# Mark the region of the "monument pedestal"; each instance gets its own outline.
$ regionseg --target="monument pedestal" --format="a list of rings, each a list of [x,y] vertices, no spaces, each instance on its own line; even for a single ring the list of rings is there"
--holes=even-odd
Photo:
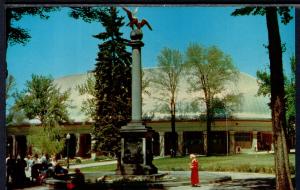
[[[120,131],[121,131],[121,163],[120,170],[116,174],[129,175],[146,175],[157,174],[157,168],[152,164],[153,158],[153,150],[152,146],[153,142],[152,142],[154,130],[151,128],[144,125],[140,122],[131,122],[127,125],[122,127]]]

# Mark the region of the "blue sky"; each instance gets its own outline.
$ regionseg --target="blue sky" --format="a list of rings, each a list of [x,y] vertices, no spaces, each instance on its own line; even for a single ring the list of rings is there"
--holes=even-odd
[[[268,62],[269,64],[267,51],[263,45],[268,43],[265,17],[259,16],[251,16],[233,17],[229,14],[236,8],[232,7],[140,7],[137,15],[139,19],[146,18],[153,28],[153,32],[143,27],[144,36],[143,40],[145,44],[142,50],[142,61],[143,67],[155,67],[157,64],[157,56],[164,47],[181,50],[184,53],[188,45],[192,42],[199,43],[206,47],[214,45],[218,46],[221,50],[232,57],[233,62],[239,70],[254,76],[257,70],[266,68]],[[100,23],[86,23],[80,20],[76,20],[68,16],[69,9],[65,8],[58,12],[51,13],[49,20],[41,20],[40,18],[28,16],[15,24],[21,27],[27,29],[32,37],[29,43],[24,46],[18,45],[9,47],[7,53],[8,71],[16,78],[17,88],[20,91],[24,86],[26,80],[30,80],[32,74],[46,75],[50,75],[55,78],[74,74],[83,73],[93,69],[100,41],[91,36],[100,33],[103,29]],[[284,68],[287,73],[290,73],[289,63],[289,59],[295,52],[295,20],[293,19],[287,26],[280,24],[281,39],[286,45],[287,51],[283,54]],[[129,28],[125,27],[123,30],[125,38],[129,38]],[[120,10],[121,15],[125,15],[123,10]],[[125,22],[128,22],[127,17]],[[294,9],[292,12],[294,16]]]

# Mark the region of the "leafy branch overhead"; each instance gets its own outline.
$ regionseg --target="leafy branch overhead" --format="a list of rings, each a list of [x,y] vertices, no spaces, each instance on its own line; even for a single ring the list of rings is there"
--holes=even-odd
[[[49,14],[50,12],[59,10],[61,8],[55,7],[18,7],[14,8],[7,8],[6,11],[6,34],[7,44],[12,45],[20,44],[25,45],[28,43],[31,37],[28,31],[28,30],[25,29],[18,26],[18,21],[19,21],[25,16],[39,16],[40,18],[45,20],[49,18]]]
[[[237,10],[233,11],[231,15],[234,16],[252,15],[259,15],[264,16],[266,13],[266,8],[264,7],[242,7],[244,8],[235,9]],[[279,8],[273,7],[276,8],[278,10],[278,14],[280,17],[281,23],[286,24],[288,24],[293,18],[293,17],[290,13],[291,8],[289,7],[277,7]]]

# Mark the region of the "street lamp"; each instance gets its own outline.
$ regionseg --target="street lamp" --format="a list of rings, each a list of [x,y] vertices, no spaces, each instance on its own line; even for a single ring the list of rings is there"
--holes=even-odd
[[[71,137],[69,133],[66,135],[67,143],[67,169],[69,169],[69,145],[70,137]]]

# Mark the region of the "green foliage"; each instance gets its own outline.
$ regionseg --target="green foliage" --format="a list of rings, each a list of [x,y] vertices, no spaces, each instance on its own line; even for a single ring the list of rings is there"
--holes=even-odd
[[[22,93],[16,92],[14,95],[15,100],[15,104],[13,107],[14,111],[21,112],[25,114],[28,119],[39,119],[39,120],[43,126],[53,126],[61,122],[68,121],[68,117],[67,108],[68,104],[67,103],[69,95],[69,91],[61,93],[58,87],[53,83],[53,79],[50,77],[40,76],[36,75],[32,75],[32,79],[30,81],[26,81],[26,88]]]
[[[159,97],[155,98],[160,101],[160,110],[169,112],[171,117],[171,129],[172,133],[171,137],[172,141],[172,150],[174,150],[176,156],[177,143],[175,131],[176,131],[175,127],[176,109],[176,100],[177,96],[178,88],[183,71],[184,64],[182,54],[177,50],[173,50],[168,48],[164,48],[158,56],[157,58],[158,62],[158,68],[155,73],[151,79],[151,81],[160,91]]]
[[[295,56],[292,56],[290,59],[291,72],[292,74],[291,78],[288,81],[287,79],[285,84],[286,100],[286,105],[287,107],[286,116],[289,124],[293,124],[295,123],[296,115],[296,63]]]
[[[8,75],[8,77],[6,79],[6,100],[10,98],[12,95],[12,91],[14,88],[16,84],[15,79],[12,75]]]
[[[39,120],[44,128],[38,132],[28,136],[28,145],[33,147],[33,151],[40,154],[42,153],[55,154],[61,152],[64,147],[64,139],[61,133],[61,128],[57,125],[61,122],[64,122],[68,120],[67,106],[67,102],[69,95],[69,91],[63,92],[65,93],[60,93],[59,89],[55,86],[51,77],[40,76],[36,75],[32,75],[32,79],[30,81],[26,81],[26,89],[22,92],[16,92],[14,95],[15,101],[15,105],[11,108],[14,115],[13,121],[16,121],[16,116],[21,115],[23,120],[25,117],[29,119],[39,119]]]
[[[251,15],[260,15],[262,16],[266,14],[266,8],[264,7],[242,7],[244,8],[235,9],[237,10],[233,11],[231,15],[234,16]],[[290,14],[290,7],[279,7],[278,6],[277,11],[280,17],[282,23],[284,24],[288,24],[293,18]]]
[[[95,22],[93,21],[100,22],[101,22],[99,15],[102,14],[102,8],[100,7],[71,7],[71,11],[69,12],[69,16],[75,19],[81,19],[88,23]]]
[[[131,55],[128,51],[127,53],[125,44],[126,40],[122,38],[122,34],[119,29],[124,25],[123,18],[118,16],[118,13],[115,7],[111,7],[107,8],[104,8],[99,12],[98,17],[101,23],[106,30],[100,34],[93,36],[101,41],[97,58],[94,72],[95,78],[95,93],[96,106],[94,119],[95,123],[94,131],[93,132],[97,140],[94,148],[103,152],[118,155],[120,150],[120,128],[125,125],[130,121],[131,109]]]
[[[239,103],[239,94],[234,94],[230,92],[222,97],[216,97],[226,90],[227,85],[230,83],[235,83],[238,77],[238,73],[229,56],[224,54],[221,50],[214,46],[213,47],[205,48],[198,44],[190,44],[187,50],[186,55],[187,58],[186,63],[188,70],[189,77],[188,82],[190,86],[190,91],[195,92],[203,92],[204,96],[199,98],[204,101],[206,105],[207,115],[207,120],[208,118],[212,119],[214,115],[216,110],[226,107],[228,110],[233,109],[234,105]]]
[[[28,140],[27,142],[28,146],[32,146],[34,155],[36,153],[38,154],[47,153],[50,155],[55,155],[59,153],[63,150],[65,143],[65,139],[62,133],[61,132],[61,127],[55,126],[51,127],[48,126],[43,129],[45,130],[39,130],[36,133],[28,135]]]
[[[238,75],[238,73],[229,55],[224,54],[220,49],[215,46],[205,48],[198,44],[190,44],[187,50],[186,55],[186,66],[188,69],[188,79],[189,87],[191,92],[197,92],[200,94],[199,99],[204,101],[206,108],[207,134],[207,155],[210,155],[211,151],[211,140],[210,136],[211,132],[211,125],[216,114],[216,112],[222,108],[223,112],[228,112],[230,106],[229,105],[230,101],[239,101],[239,95],[231,92],[227,92],[224,96],[224,92],[226,92],[226,86],[236,82]],[[238,102],[231,102],[232,105],[240,103]],[[222,97],[219,96],[223,93]]]
[[[95,82],[95,78],[93,74],[88,74],[88,77],[84,84],[79,85],[76,87],[80,95],[86,95],[89,97],[82,102],[81,110],[87,117],[92,118],[95,116],[96,108],[96,102],[95,95],[96,97]]]
[[[259,71],[259,69],[256,73],[257,79],[259,80],[257,80],[259,87],[257,94],[259,96],[263,95],[264,96],[269,96],[270,98],[271,88],[270,73],[265,70],[266,71]]]
[[[286,113],[286,117],[288,124],[288,134],[294,135],[295,130],[293,125],[295,124],[296,112],[296,105],[295,107],[296,101],[296,86],[295,82],[296,68],[295,56],[290,57],[291,77],[289,78],[285,76],[285,87]],[[269,72],[265,70],[266,71],[257,71],[257,75],[259,88],[257,94],[257,95],[261,95],[270,97],[271,95],[271,83],[270,74]]]
[[[76,164],[81,164],[82,162],[82,160],[80,158],[76,158],[75,163]]]
[[[159,97],[155,97],[160,103],[160,109],[162,112],[175,113],[175,109],[177,93],[180,82],[180,79],[183,73],[183,58],[181,54],[178,50],[173,50],[168,48],[164,48],[158,56],[157,58],[158,62],[158,68],[152,76],[149,83],[153,83],[156,88],[161,90],[160,91]]]
[[[7,8],[6,11],[6,25],[7,41],[9,45],[21,44],[24,45],[29,41],[31,37],[28,31],[18,26],[17,27],[17,22],[21,20],[24,16],[38,16],[42,19],[48,19],[49,17],[48,13],[58,10],[60,9],[57,7],[16,7],[12,8]]]

